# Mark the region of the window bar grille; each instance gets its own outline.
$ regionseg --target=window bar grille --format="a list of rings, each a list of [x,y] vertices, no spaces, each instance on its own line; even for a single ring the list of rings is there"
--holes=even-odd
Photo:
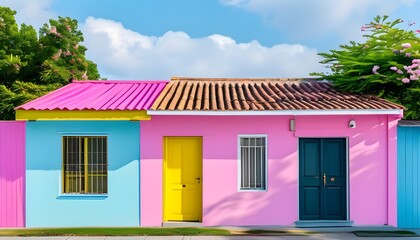
[[[251,178],[250,174],[251,170],[250,165],[251,157],[251,153],[249,147],[248,147],[250,142],[250,138],[249,137],[247,143],[249,144],[246,146],[248,154],[247,163],[248,173],[247,177],[248,175],[248,188],[252,187],[251,186]]]
[[[101,177],[100,175],[101,183],[101,193],[103,193],[104,187],[104,179],[103,175],[104,169],[104,164],[103,159],[102,159],[103,155],[102,151],[104,150],[103,147],[104,147],[103,145],[103,141],[100,141],[101,149],[100,147],[101,152],[99,154],[99,150],[97,154],[98,154],[98,159],[100,155],[102,160],[101,162]]]
[[[256,173],[257,165],[257,139],[254,139],[254,147],[253,145],[254,153],[254,184],[253,188],[256,188],[257,186],[257,177]]]
[[[262,180],[263,175],[262,170],[263,172],[263,159],[264,159],[263,157],[264,147],[262,147],[260,149],[260,181],[261,187],[265,187],[265,182],[263,178]],[[264,142],[264,139],[261,139],[261,145],[263,146]]]
[[[80,168],[81,160],[81,156],[82,152],[81,154],[80,138],[77,139],[80,141],[77,141],[78,145],[77,143],[78,148],[77,149],[78,156],[77,160],[78,158],[77,164],[78,162],[77,166],[78,170],[76,173],[76,182],[77,180],[76,188],[76,192],[80,192],[79,187],[81,184],[80,173],[81,169]]]
[[[88,153],[88,140],[87,138],[83,138],[84,150],[84,166],[83,164],[84,170],[84,192],[87,193],[89,191],[88,186]]]

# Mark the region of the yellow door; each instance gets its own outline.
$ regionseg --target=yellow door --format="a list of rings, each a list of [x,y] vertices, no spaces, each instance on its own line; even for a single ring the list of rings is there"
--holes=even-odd
[[[202,218],[202,137],[165,137],[164,142],[164,221],[197,221],[201,222]]]

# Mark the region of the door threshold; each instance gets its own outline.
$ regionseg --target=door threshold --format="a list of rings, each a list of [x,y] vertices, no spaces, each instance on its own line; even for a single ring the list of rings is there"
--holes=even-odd
[[[329,227],[351,227],[355,224],[354,223],[353,221],[345,220],[301,220],[295,222],[295,226],[301,228]]]
[[[162,223],[162,227],[201,227],[203,226],[202,222],[192,222],[174,221],[167,221]]]

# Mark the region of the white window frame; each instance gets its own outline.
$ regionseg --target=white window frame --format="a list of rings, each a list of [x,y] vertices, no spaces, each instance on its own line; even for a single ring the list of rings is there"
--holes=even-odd
[[[268,138],[267,134],[239,134],[237,138],[237,148],[238,168],[238,179],[237,177],[238,185],[238,191],[241,192],[264,192],[268,191]],[[241,187],[242,177],[242,173],[241,168],[242,170],[241,147],[241,138],[265,138],[265,167],[264,171],[265,175],[265,188],[255,189],[245,189]]]

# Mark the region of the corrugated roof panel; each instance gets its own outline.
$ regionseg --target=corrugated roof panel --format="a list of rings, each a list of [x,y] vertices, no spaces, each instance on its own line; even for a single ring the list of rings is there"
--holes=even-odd
[[[18,110],[117,110],[148,110],[164,88],[168,81],[99,81],[75,81],[46,95],[15,108]]]

